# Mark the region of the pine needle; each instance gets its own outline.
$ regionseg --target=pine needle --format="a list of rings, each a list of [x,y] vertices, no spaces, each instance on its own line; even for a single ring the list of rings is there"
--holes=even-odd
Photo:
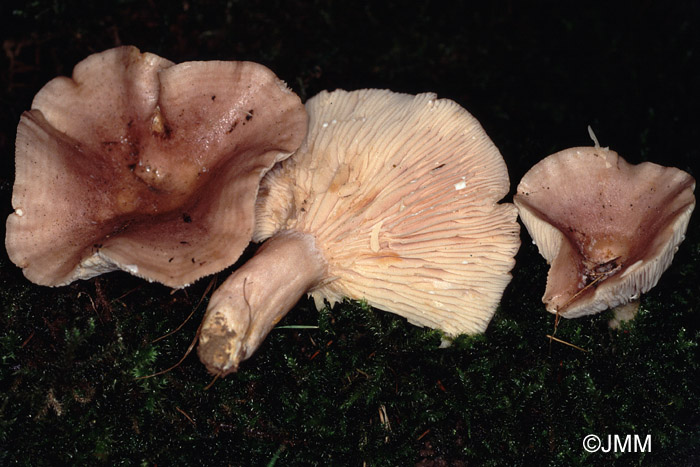
[[[136,378],[135,380],[146,379],[166,373],[178,367],[189,355],[198,341],[202,324],[200,324],[191,343],[182,358],[174,365],[164,370],[148,375]],[[199,301],[193,310],[183,323],[174,330],[169,333],[154,340],[150,343],[154,343],[167,337],[180,330],[197,310],[210,290],[216,285],[216,275],[209,284]]]
[[[192,311],[187,317],[177,328],[170,332],[151,341],[152,344],[164,339],[177,332],[185,325],[194,314],[202,303],[204,299],[215,285],[217,276],[214,276],[208,285],[199,301]]]
[[[164,370],[148,375],[135,378],[137,380],[146,379],[164,374],[174,369],[180,365],[188,356],[191,352],[197,342],[199,335],[199,327],[193,340],[189,346],[187,350],[181,359],[174,365]],[[201,323],[200,326],[201,329]]]
[[[196,424],[192,418],[184,411],[178,407],[176,405],[176,410],[182,414],[192,425],[196,427]]]
[[[588,350],[558,338],[557,338],[549,334],[545,336],[550,339],[550,343],[552,340],[572,347],[583,352],[588,352]]]
[[[222,374],[220,371],[219,373],[217,373],[213,379],[204,389],[206,391],[210,389]]]

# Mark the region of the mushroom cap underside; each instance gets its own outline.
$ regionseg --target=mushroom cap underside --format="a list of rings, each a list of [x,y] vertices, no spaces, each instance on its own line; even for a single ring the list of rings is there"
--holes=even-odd
[[[693,178],[684,171],[647,162],[636,165],[629,164],[616,153],[606,148],[594,147],[579,147],[565,150],[547,157],[530,169],[520,182],[514,200],[521,218],[543,257],[551,264],[543,300],[548,310],[566,317],[575,317],[594,313],[626,303],[651,289],[670,264],[677,247],[683,239],[695,203]]]
[[[510,188],[504,160],[477,120],[455,102],[436,98],[435,94],[406,95],[383,90],[323,92],[306,102],[310,120],[307,138],[295,155],[268,173],[263,181],[257,207],[255,241],[263,240],[277,232],[292,229],[313,235],[328,264],[328,277],[310,293],[320,308],[327,299],[332,305],[344,297],[366,300],[372,306],[404,316],[414,324],[438,328],[451,335],[483,331],[493,315],[508,282],[519,243],[517,212],[513,204],[497,204]]]
[[[183,286],[233,264],[250,240],[254,226],[254,206],[260,178],[278,161],[288,157],[300,144],[306,129],[306,112],[298,97],[266,67],[250,62],[190,62],[177,64],[133,47],[120,47],[90,56],[75,66],[72,78],[54,78],[35,97],[31,110],[24,113],[18,126],[16,144],[16,175],[12,201],[15,211],[8,217],[6,243],[9,256],[33,282],[44,285],[60,285],[118,268],[170,286]]]

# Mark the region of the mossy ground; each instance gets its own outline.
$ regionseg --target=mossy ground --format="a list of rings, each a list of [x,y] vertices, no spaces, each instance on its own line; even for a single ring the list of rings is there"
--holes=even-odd
[[[439,349],[440,333],[408,325],[404,320],[351,301],[317,314],[310,302],[301,301],[239,372],[213,384],[193,352],[174,370],[148,379],[137,379],[174,365],[189,347],[206,305],[208,278],[177,292],[118,272],[53,290],[29,284],[2,252],[0,268],[0,464],[53,465],[67,464],[360,465],[688,465],[700,464],[700,328],[699,301],[700,236],[697,212],[675,260],[657,287],[642,298],[639,317],[615,332],[607,328],[610,313],[558,323],[556,337],[585,350],[550,341],[555,321],[540,302],[548,268],[525,233],[512,281],[486,334],[459,338],[451,348]],[[7,1],[0,6],[5,56],[0,59],[0,212],[10,214],[14,132],[19,116],[41,85],[91,53],[120,44],[132,44],[175,61],[199,59],[249,59],[269,66],[305,99],[323,89],[377,87],[412,93],[432,91],[461,103],[480,120],[508,162],[513,188],[527,169],[544,156],[565,147],[590,144],[585,126],[592,125],[600,140],[634,163],[646,160],[676,166],[698,177],[697,107],[699,8],[695,2],[642,2],[631,9],[582,5],[575,12],[557,2],[470,4],[413,3],[271,2],[119,1],[106,9],[95,1]],[[651,453],[586,453],[581,444],[586,435],[651,435]],[[176,334],[153,341],[178,327],[193,309],[196,314]],[[293,325],[318,326],[310,329],[286,328]]]

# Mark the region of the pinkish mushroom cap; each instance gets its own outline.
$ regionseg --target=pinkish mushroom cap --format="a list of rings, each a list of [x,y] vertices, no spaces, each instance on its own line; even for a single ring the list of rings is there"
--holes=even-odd
[[[178,64],[132,47],[120,47],[90,56],[75,66],[72,78],[59,77],[49,82],[35,97],[30,111],[24,113],[18,126],[16,144],[16,175],[12,203],[15,210],[7,220],[6,248],[10,257],[34,283],[56,286],[118,269],[177,288],[233,264],[249,242],[254,228],[254,206],[261,177],[277,162],[289,156],[299,146],[306,131],[306,112],[298,97],[266,67],[250,62],[190,62]]]
[[[415,96],[382,90],[322,92],[308,101],[309,131],[299,151],[265,175],[257,205],[255,241],[267,240],[255,256],[234,273],[212,297],[202,327],[198,353],[211,372],[225,374],[236,370],[239,362],[250,356],[277,322],[306,293],[312,294],[319,308],[348,297],[403,316],[414,324],[442,329],[447,335],[482,332],[487,326],[511,277],[510,273],[520,242],[516,208],[511,204],[498,202],[510,190],[506,163],[477,120],[455,102],[426,93]]]
[[[529,170],[519,184],[514,199],[522,220],[542,255],[551,265],[543,299],[548,311],[570,318],[595,313],[627,303],[651,289],[670,265],[677,247],[683,239],[695,202],[693,192],[696,181],[684,171],[647,162],[632,166],[610,149],[597,147],[579,147],[565,150],[545,158]]]

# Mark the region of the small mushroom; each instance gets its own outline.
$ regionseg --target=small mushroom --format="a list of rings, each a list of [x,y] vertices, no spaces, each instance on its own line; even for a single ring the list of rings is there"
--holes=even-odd
[[[676,250],[683,239],[695,202],[693,192],[696,181],[684,171],[647,162],[637,165],[630,165],[614,151],[596,146],[567,149],[545,158],[527,172],[518,186],[514,200],[521,218],[543,257],[551,264],[543,300],[548,311],[570,318],[591,314],[628,303],[652,288],[671,263]]]
[[[266,175],[257,204],[255,241],[267,240],[254,257],[235,272],[212,296],[201,330],[198,353],[210,372],[223,375],[235,371],[241,361],[252,355],[270,330],[307,291],[320,309],[326,300],[332,305],[343,298],[364,299],[372,306],[404,316],[413,324],[442,329],[448,335],[483,332],[492,317],[508,282],[520,240],[515,206],[497,203],[509,190],[508,174],[502,157],[477,120],[455,102],[427,94],[414,96],[381,90],[323,92],[306,102],[310,121],[306,140],[295,154]]]
[[[118,269],[177,288],[233,264],[249,242],[254,228],[254,208],[260,179],[277,162],[289,156],[300,145],[306,130],[306,112],[299,98],[266,67],[250,62],[191,62],[178,64],[132,47],[120,47],[90,56],[75,66],[72,78],[60,77],[49,82],[35,96],[31,110],[22,114],[16,137],[16,176],[12,200],[14,211],[7,219],[6,247],[11,260],[21,268],[28,279],[42,285],[58,286]]]

